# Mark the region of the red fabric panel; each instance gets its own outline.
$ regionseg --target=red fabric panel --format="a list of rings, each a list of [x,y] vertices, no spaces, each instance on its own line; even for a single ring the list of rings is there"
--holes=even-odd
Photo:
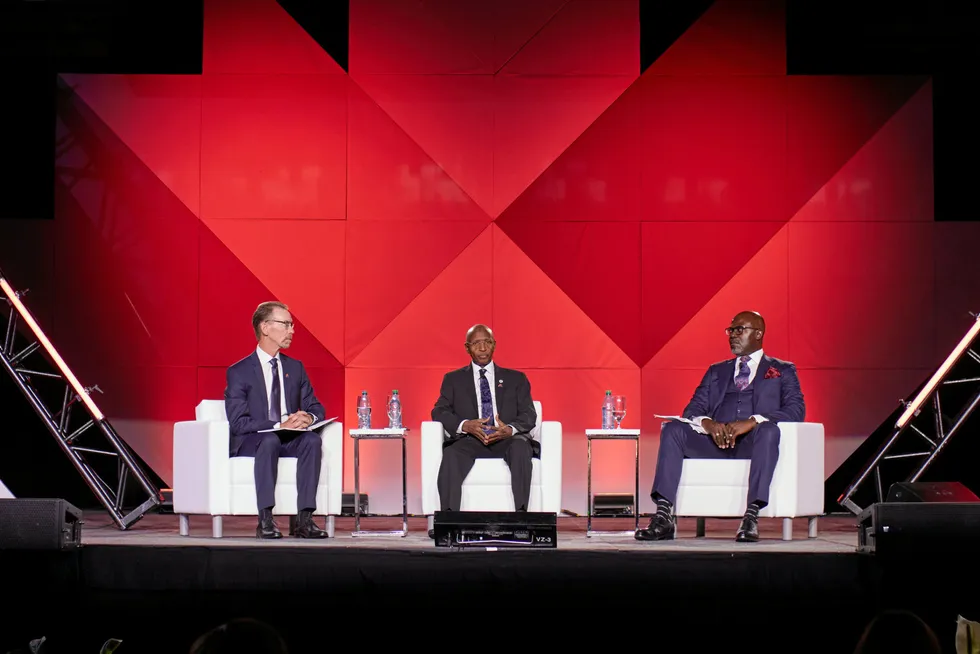
[[[346,73],[275,0],[208,0],[204,3],[204,32],[202,64],[204,73],[327,73],[341,75]]]
[[[206,219],[261,218],[344,219],[346,207],[347,153],[347,77],[338,75],[244,75],[204,75],[203,80],[201,159],[201,217]]]

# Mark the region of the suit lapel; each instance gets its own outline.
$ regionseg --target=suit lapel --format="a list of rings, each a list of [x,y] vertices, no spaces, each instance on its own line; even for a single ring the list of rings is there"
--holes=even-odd
[[[502,412],[502,408],[504,405],[502,400],[507,382],[507,371],[495,365],[495,384],[494,393],[498,416]],[[503,422],[503,417],[500,418]]]
[[[264,375],[257,352],[253,352],[251,356],[252,367],[257,381],[257,386],[263,399],[263,405],[265,411],[263,415],[268,416],[269,412],[269,398],[267,392],[266,394]]]
[[[760,389],[764,385],[763,383],[765,375],[772,363],[771,359],[765,355],[763,355],[760,360],[756,374],[753,380],[753,406],[758,406]]]
[[[280,364],[282,368],[283,397],[285,398],[287,414],[292,414],[301,407],[293,406],[292,381],[290,377],[290,373],[292,369],[292,360],[285,356],[279,353]]]
[[[462,388],[466,389],[467,402],[471,405],[471,409],[468,415],[472,415],[479,416],[479,405],[476,398],[479,393],[479,387],[478,382],[474,383],[474,377],[472,365],[468,365],[459,371],[462,379]]]

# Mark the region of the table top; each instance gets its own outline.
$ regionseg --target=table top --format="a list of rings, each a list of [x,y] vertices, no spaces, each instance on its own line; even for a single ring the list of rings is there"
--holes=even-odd
[[[371,428],[369,429],[350,429],[349,433],[352,438],[374,439],[393,438],[403,438],[408,430],[408,428]]]
[[[586,435],[588,439],[639,439],[641,429],[586,429]]]

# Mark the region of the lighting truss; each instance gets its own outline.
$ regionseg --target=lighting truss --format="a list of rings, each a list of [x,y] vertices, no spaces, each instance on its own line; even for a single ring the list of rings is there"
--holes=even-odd
[[[911,402],[903,402],[904,408],[894,425],[890,436],[840,497],[838,503],[858,516],[866,509],[858,504],[855,497],[861,486],[873,476],[877,502],[882,502],[887,491],[886,476],[899,463],[904,464],[905,478],[892,481],[916,482],[941,453],[951,439],[960,429],[980,402],[980,355],[977,351],[980,340],[980,313],[974,314],[974,323]]]
[[[69,458],[95,496],[106,509],[119,528],[125,530],[162,502],[160,492],[144,472],[128,447],[117,434],[91,396],[92,391],[101,391],[98,386],[84,387],[66,363],[22,301],[23,293],[15,291],[0,270],[0,300],[5,300],[10,309],[5,335],[0,352],[0,363],[19,387],[60,447]],[[132,478],[138,486],[139,505],[130,508],[126,506],[127,485]],[[57,372],[47,372],[27,362],[36,353],[44,355]],[[20,331],[28,338],[29,344],[18,343]],[[54,411],[48,406],[59,402],[60,406]],[[17,323],[23,323],[28,329],[19,330]]]

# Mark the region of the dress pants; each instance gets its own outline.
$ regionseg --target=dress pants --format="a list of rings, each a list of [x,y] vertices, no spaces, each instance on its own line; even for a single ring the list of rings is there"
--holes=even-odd
[[[487,446],[472,436],[466,435],[444,446],[442,462],[439,469],[437,486],[439,491],[441,508],[445,510],[456,511],[460,510],[463,483],[478,458],[503,458],[511,471],[512,489],[516,510],[527,510],[529,502],[532,468],[532,447],[526,435],[520,434],[496,442]]]
[[[318,432],[282,432],[282,436],[275,432],[245,434],[242,438],[237,452],[232,456],[254,456],[254,475],[258,509],[272,509],[275,504],[275,488],[278,470],[278,461],[280,457],[297,457],[297,508],[301,511],[305,509],[313,512],[316,508],[316,494],[320,475],[322,452],[322,439]]]
[[[751,459],[747,504],[758,502],[763,506],[768,504],[770,486],[778,458],[780,434],[778,426],[771,422],[763,422],[748,433],[738,438],[733,449],[720,449],[710,435],[697,433],[690,425],[677,421],[670,421],[662,429],[656,472],[652,492],[654,500],[658,495],[675,505],[684,458],[736,459]]]

